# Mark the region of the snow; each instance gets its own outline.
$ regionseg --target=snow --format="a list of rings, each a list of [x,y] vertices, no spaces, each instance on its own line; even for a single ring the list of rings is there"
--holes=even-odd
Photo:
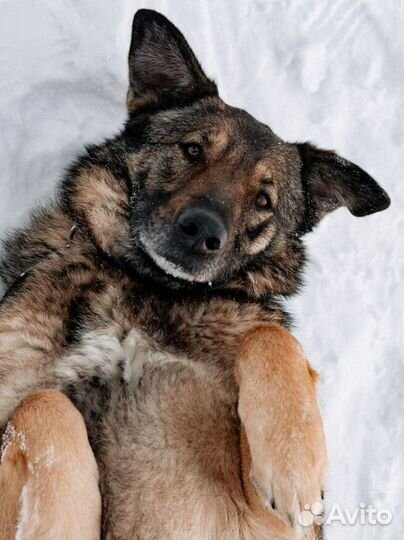
[[[307,269],[305,291],[289,304],[296,317],[296,333],[321,376],[320,395],[329,445],[330,463],[327,505],[338,502],[342,508],[353,512],[362,503],[393,512],[393,521],[388,525],[326,525],[328,540],[402,540],[404,532],[404,432],[403,276],[404,264],[402,241],[404,230],[402,177],[404,165],[404,32],[404,0],[213,0],[197,1],[61,0],[0,0],[0,187],[0,232],[25,221],[28,208],[52,195],[64,168],[86,143],[97,142],[117,131],[125,117],[124,103],[127,83],[126,60],[132,14],[140,7],[150,7],[163,12],[183,30],[209,74],[217,80],[223,97],[230,103],[248,110],[287,140],[310,140],[326,148],[333,148],[371,173],[388,191],[394,202],[387,212],[356,220],[345,209],[328,216],[316,231],[307,238],[311,260]]]

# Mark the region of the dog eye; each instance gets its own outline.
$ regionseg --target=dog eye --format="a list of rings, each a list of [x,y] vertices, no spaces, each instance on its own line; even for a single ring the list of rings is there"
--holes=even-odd
[[[189,143],[181,145],[184,152],[186,156],[187,157],[194,161],[200,159],[203,153],[203,149],[202,146],[196,143]]]
[[[260,209],[269,209],[271,206],[271,200],[269,196],[264,192],[259,192],[256,197],[255,202],[256,207]]]

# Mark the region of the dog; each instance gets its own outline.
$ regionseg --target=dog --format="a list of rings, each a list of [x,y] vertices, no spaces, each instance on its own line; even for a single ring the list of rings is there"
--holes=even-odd
[[[316,376],[296,339],[288,331],[289,319],[281,299],[298,292],[305,260],[303,237],[328,213],[345,205],[354,216],[364,216],[389,207],[388,195],[364,170],[334,153],[307,143],[287,143],[243,110],[224,104],[180,31],[161,14],[141,9],[134,18],[129,56],[128,118],[121,133],[100,145],[88,147],[66,173],[55,202],[35,212],[29,226],[17,231],[6,240],[0,274],[9,288],[0,306],[0,425],[4,432],[0,481],[0,537],[5,540],[17,537],[31,540],[57,538],[125,540],[210,540],[320,538],[320,529],[300,526],[298,517],[305,505],[320,501],[326,480],[327,459],[323,429],[315,392]]]

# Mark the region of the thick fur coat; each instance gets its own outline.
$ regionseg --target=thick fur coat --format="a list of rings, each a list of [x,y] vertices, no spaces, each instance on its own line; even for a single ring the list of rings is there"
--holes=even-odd
[[[143,9],[135,15],[129,61],[128,121],[120,134],[99,146],[89,147],[67,172],[55,203],[35,213],[29,226],[8,238],[0,272],[9,289],[0,306],[0,427],[4,428],[21,402],[42,387],[61,390],[82,414],[98,467],[103,505],[102,539],[229,539],[290,538],[315,531],[299,532],[297,517],[305,502],[318,501],[324,488],[326,463],[323,434],[314,391],[314,376],[299,346],[286,330],[288,321],[281,298],[298,292],[304,260],[303,234],[311,230],[326,213],[345,205],[356,217],[382,210],[390,204],[386,193],[362,169],[329,151],[284,141],[250,115],[223,102],[179,31],[161,15]]]

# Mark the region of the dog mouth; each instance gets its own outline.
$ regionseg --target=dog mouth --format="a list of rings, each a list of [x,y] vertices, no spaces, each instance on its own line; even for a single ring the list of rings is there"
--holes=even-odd
[[[170,257],[162,253],[154,246],[152,242],[147,239],[146,235],[140,233],[139,240],[142,248],[158,268],[171,277],[192,283],[211,283],[215,277],[215,272],[209,269],[191,270],[186,269],[184,265],[171,259]]]

